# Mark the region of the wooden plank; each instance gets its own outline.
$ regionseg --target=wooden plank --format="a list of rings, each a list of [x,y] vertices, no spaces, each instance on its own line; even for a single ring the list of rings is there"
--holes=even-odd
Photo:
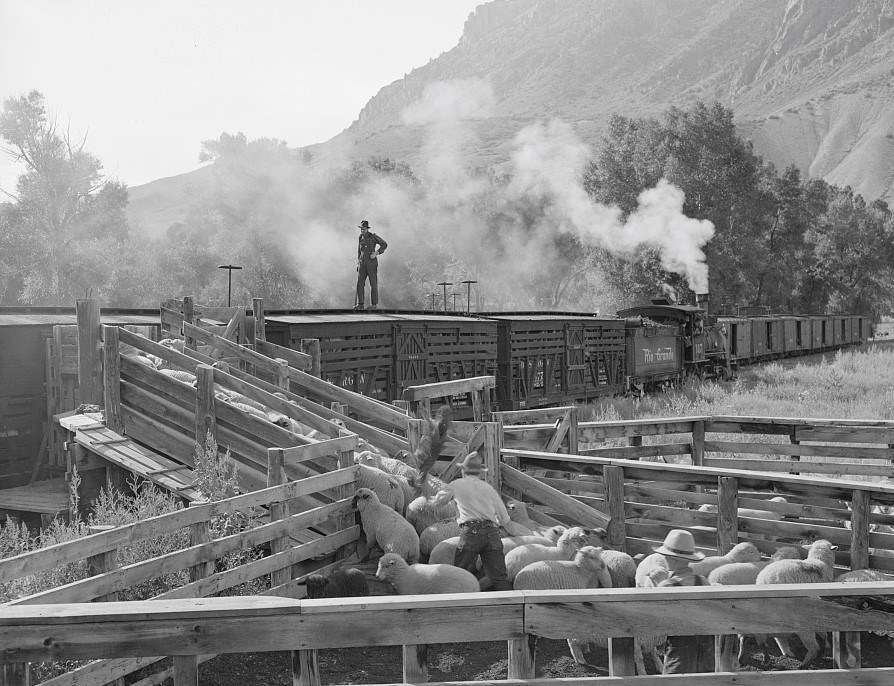
[[[97,300],[77,300],[76,307],[78,326],[78,381],[81,403],[103,405],[102,361],[100,335],[100,312]]]
[[[594,509],[583,504],[571,497],[542,484],[534,478],[503,463],[500,470],[503,483],[522,492],[541,503],[571,517],[583,526],[598,527],[607,527],[610,522],[610,517]]]
[[[891,445],[894,441],[894,428],[874,427],[834,427],[796,426],[794,432],[795,439],[801,441],[855,443],[882,444]]]
[[[716,467],[759,472],[779,472],[791,474],[833,474],[871,476],[894,478],[894,465],[870,465],[854,463],[846,463],[827,461],[816,461],[772,460],[725,458],[705,458],[704,467]]]
[[[623,420],[615,422],[579,422],[579,431],[588,437],[611,438],[626,438],[638,436],[682,434],[691,433],[693,422],[708,420],[710,417],[690,417],[686,418],[675,418],[636,420]]]
[[[683,455],[691,454],[690,443],[676,443],[674,444],[654,444],[638,446],[625,446],[581,449],[577,452],[582,456],[593,457],[607,459],[619,459],[638,460],[648,457]]]
[[[266,356],[274,359],[278,358],[286,360],[291,367],[307,371],[311,369],[314,361],[310,355],[263,340],[255,340],[255,347],[256,351]]]
[[[705,451],[709,452],[799,456],[812,456],[836,458],[885,460],[894,460],[894,449],[886,448],[840,446],[836,445],[816,445],[801,443],[797,444],[783,443],[751,443],[720,441],[705,441]]]
[[[449,381],[406,387],[402,393],[402,399],[411,402],[417,402],[424,399],[435,399],[477,392],[482,390],[495,388],[495,378],[491,376],[481,376],[464,379],[457,379]]]
[[[303,462],[327,456],[333,456],[345,451],[352,451],[358,448],[360,444],[359,438],[355,433],[350,435],[301,446],[296,446],[283,449],[283,458],[286,465]]]
[[[124,434],[124,425],[121,413],[120,384],[120,364],[118,328],[111,326],[102,326],[103,338],[103,383],[105,418],[106,427],[119,434]]]

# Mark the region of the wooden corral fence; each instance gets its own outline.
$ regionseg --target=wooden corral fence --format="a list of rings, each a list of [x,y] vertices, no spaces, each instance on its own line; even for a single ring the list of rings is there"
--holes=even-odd
[[[0,607],[0,654],[5,662],[23,663],[31,658],[17,659],[7,620],[16,614],[15,607],[60,603],[89,603],[93,601],[114,601],[141,592],[137,587],[164,578],[172,588],[153,598],[157,601],[208,597],[269,575],[264,594],[303,597],[306,593],[300,583],[308,573],[334,569],[336,557],[350,554],[361,530],[354,523],[350,497],[356,487],[357,469],[352,460],[359,438],[353,434],[312,445],[270,450],[270,487],[220,501],[197,503],[180,510],[24,554],[0,560],[0,588],[28,583],[61,568],[69,568],[76,581],[20,597]],[[95,662],[45,681],[48,686],[73,686],[77,684],[104,684],[144,668],[166,655],[163,650],[150,658],[122,653],[114,659]],[[169,552],[119,568],[119,550],[166,537],[184,539]],[[332,460],[333,471],[295,481],[285,481],[285,472],[312,459]],[[231,518],[241,512],[248,526],[230,534],[224,528],[216,538],[212,538],[213,523],[220,518]],[[252,556],[244,563],[215,572],[215,563],[231,555],[269,547],[269,554]],[[19,683],[8,675],[28,672],[26,666],[8,668],[6,684]],[[326,501],[308,510],[300,505],[309,497]],[[156,684],[171,674],[170,670],[157,674]]]
[[[52,605],[9,608],[0,619],[0,632],[6,648],[0,655],[0,662],[106,658],[112,660],[173,655],[174,686],[197,686],[199,659],[208,654],[293,650],[293,684],[319,686],[323,681],[313,662],[299,659],[318,649],[392,645],[403,645],[403,683],[427,682],[426,644],[507,641],[508,679],[485,682],[449,682],[459,686],[492,684],[552,686],[559,685],[684,683],[688,685],[755,684],[830,686],[892,683],[894,668],[765,672],[740,672],[634,677],[633,637],[639,635],[729,634],[736,632],[770,634],[800,631],[889,630],[894,583],[885,583],[795,585],[563,591],[515,591],[498,593],[307,600],[249,597],[147,602]],[[610,647],[610,677],[571,679],[535,679],[535,637],[606,639]],[[22,686],[27,682],[14,671],[8,671],[7,686]],[[870,602],[870,610],[857,609]]]
[[[662,459],[673,462],[688,455],[690,464],[793,474],[822,474],[894,479],[894,421],[882,420],[817,419],[724,416],[701,416],[598,422],[582,422],[578,420],[578,407],[493,413],[494,419],[501,424],[502,444],[508,447],[536,447],[546,452],[558,452],[621,459]],[[624,444],[592,446],[612,441]]]

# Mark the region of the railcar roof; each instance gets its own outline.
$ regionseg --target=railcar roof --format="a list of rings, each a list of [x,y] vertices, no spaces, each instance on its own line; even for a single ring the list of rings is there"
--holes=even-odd
[[[697,313],[705,313],[704,309],[696,306],[684,305],[645,305],[626,309],[618,312],[618,316],[624,318],[632,316],[643,316],[652,318],[661,317],[672,318],[681,320],[686,319],[689,315]]]

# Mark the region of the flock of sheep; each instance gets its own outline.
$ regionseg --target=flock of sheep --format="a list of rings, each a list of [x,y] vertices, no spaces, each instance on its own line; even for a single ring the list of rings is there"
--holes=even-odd
[[[403,595],[480,592],[489,588],[488,578],[453,565],[460,533],[455,504],[434,508],[426,499],[444,484],[429,473],[449,421],[440,416],[430,423],[425,450],[391,456],[366,442],[354,457],[359,466],[358,486],[353,498],[367,544],[367,558],[374,549],[381,551],[375,578],[390,583],[396,592]],[[670,576],[663,554],[654,553],[637,560],[625,553],[607,548],[605,530],[573,526],[543,526],[531,520],[523,503],[511,500],[506,504],[512,518],[503,541],[507,571],[515,589],[531,590],[654,587]],[[691,564],[692,570],[718,585],[830,582],[834,577],[834,546],[824,539],[812,543],[804,560],[798,548],[782,547],[768,560],[762,560],[759,550],[750,542],[739,543],[723,556],[713,556]],[[310,575],[306,580],[308,598],[367,596],[371,590],[363,570],[346,568],[327,575]],[[249,413],[314,439],[316,432],[243,396],[218,388],[215,397]],[[643,654],[650,653],[660,671],[662,637],[638,637],[633,644],[637,674],[647,674]],[[133,349],[121,353],[186,384],[195,384],[194,374],[165,367],[160,359]],[[807,633],[797,634],[808,653],[800,664],[805,667],[819,655],[824,637]],[[888,578],[863,569],[838,576],[839,581],[876,581]],[[569,639],[570,652],[577,663],[586,664],[583,654],[592,641]],[[780,517],[770,511],[746,511],[739,514],[773,520]],[[795,657],[784,636],[776,640],[784,656]],[[182,341],[168,339],[162,344],[182,351]],[[744,637],[740,637],[739,661],[742,657]],[[717,511],[715,506],[707,505],[701,511]],[[765,646],[767,637],[756,637]],[[764,647],[765,665],[770,660]]]

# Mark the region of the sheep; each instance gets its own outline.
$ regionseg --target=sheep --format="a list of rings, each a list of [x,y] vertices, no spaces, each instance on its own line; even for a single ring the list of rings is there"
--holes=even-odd
[[[544,560],[571,560],[577,550],[588,545],[604,545],[606,533],[604,529],[586,529],[582,527],[572,527],[562,534],[555,547],[538,544],[526,544],[513,549],[506,556],[506,568],[510,580],[514,579],[521,569],[534,562]]]
[[[179,382],[189,385],[194,386],[196,382],[196,376],[186,371],[170,369],[163,369],[159,372]]]
[[[694,573],[706,577],[715,569],[725,564],[736,562],[758,562],[760,559],[760,551],[750,542],[743,542],[736,545],[727,553],[721,556],[709,556],[700,561],[691,563],[690,567]]]
[[[515,536],[502,538],[504,557],[515,548],[527,544],[539,544],[554,547],[558,538],[566,529],[562,527],[553,527],[551,533],[552,538],[537,536]],[[440,541],[431,551],[429,557],[429,563],[440,563],[453,564],[459,540],[459,535]]]
[[[399,554],[387,553],[380,558],[376,578],[390,583],[400,595],[480,592],[479,583],[473,574],[461,568],[446,564],[408,564]]]
[[[656,587],[663,581],[670,577],[670,572],[665,557],[660,553],[652,553],[641,560],[637,566],[635,577],[635,586],[641,588]]]
[[[425,496],[420,496],[409,502],[406,508],[406,515],[407,519],[414,527],[419,534],[429,526],[445,519],[455,519],[459,516],[455,502],[451,501],[442,506],[434,506],[427,500]]]
[[[380,502],[399,513],[403,514],[405,510],[405,495],[397,478],[378,469],[359,464],[357,480],[359,487],[369,489],[375,492]]]
[[[384,553],[396,553],[412,564],[419,560],[419,538],[412,525],[391,508],[381,503],[375,493],[367,488],[357,488],[351,504],[360,511],[361,525],[365,534],[368,548],[376,544]]]
[[[576,551],[572,560],[542,560],[533,562],[518,572],[513,582],[513,589],[518,590],[574,589],[591,588],[612,588],[612,578],[602,556],[604,549],[587,545]],[[587,639],[569,638],[568,644],[575,662],[586,664],[582,649],[587,643]]]
[[[763,585],[793,583],[801,584],[808,583],[827,583],[833,581],[834,567],[834,551],[838,548],[825,539],[819,539],[812,544],[805,560],[782,559],[770,563],[757,575],[756,584]],[[819,655],[820,649],[816,634],[812,632],[797,633],[807,652],[799,667],[803,669]],[[785,649],[781,641],[779,646],[788,657],[791,651]],[[765,663],[767,662],[765,650]]]
[[[448,520],[437,522],[427,527],[419,534],[420,540],[420,551],[421,557],[427,559],[436,546],[444,540],[459,536],[461,532],[459,525],[455,520]]]
[[[755,585],[758,574],[766,567],[773,562],[784,559],[800,559],[800,553],[797,548],[786,546],[776,550],[768,561],[752,562],[738,562],[725,564],[711,571],[707,578],[710,585]],[[746,636],[739,634],[738,663],[741,664],[744,654]],[[777,641],[783,654],[790,652],[785,641]],[[757,638],[762,645],[766,643],[765,637]]]
[[[608,569],[612,579],[613,588],[631,588],[635,586],[635,580],[637,565],[631,556],[624,552],[607,549],[602,550],[602,558]]]
[[[612,588],[612,580],[609,570],[602,557],[603,549],[590,545],[585,545],[575,552],[572,560],[549,559],[534,561],[519,572],[513,581],[513,589],[518,590],[572,589],[589,588]]]
[[[365,575],[361,570],[354,568],[344,570],[337,570],[331,573],[328,577],[321,574],[311,574],[306,578],[307,594],[308,599],[369,596],[369,586]]]
[[[159,341],[159,344],[173,350],[183,353],[185,340],[179,339],[166,338]]]
[[[418,476],[418,470],[397,459],[380,455],[374,451],[365,450],[355,454],[355,462],[374,467],[391,474],[401,476],[407,479],[416,479]]]
[[[755,584],[759,572],[771,563],[783,559],[800,559],[800,554],[797,548],[785,546],[776,550],[768,561],[727,563],[716,568],[710,572],[707,578],[711,585],[740,585]]]

